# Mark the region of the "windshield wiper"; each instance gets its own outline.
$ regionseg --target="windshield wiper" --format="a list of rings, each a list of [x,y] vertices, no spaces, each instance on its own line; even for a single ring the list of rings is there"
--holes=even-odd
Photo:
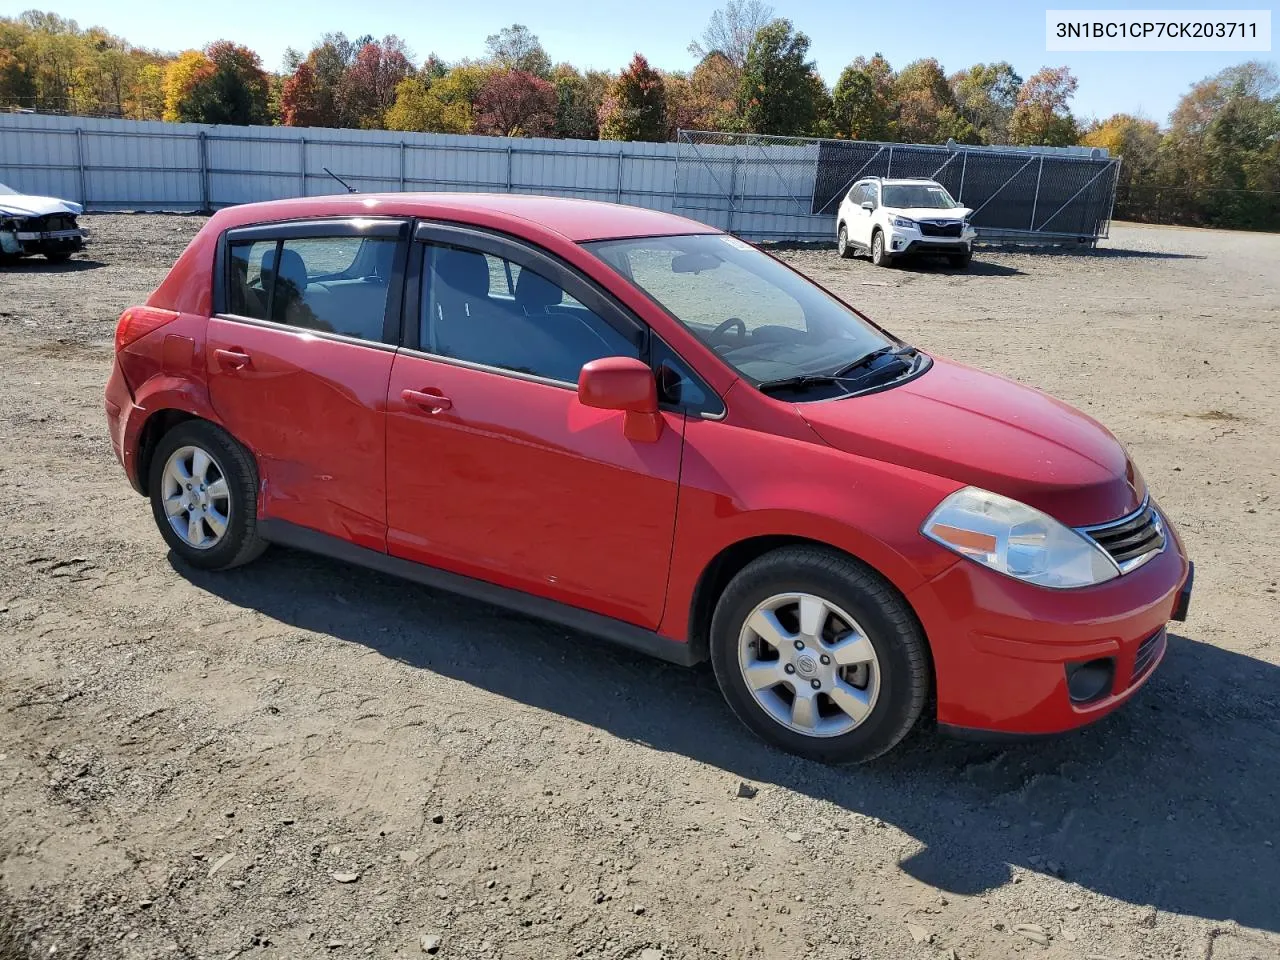
[[[775,390],[798,388],[817,385],[841,384],[859,384],[880,372],[882,368],[867,371],[858,376],[851,377],[844,375],[867,366],[876,359],[882,356],[893,356],[910,367],[914,365],[914,356],[910,362],[905,357],[906,353],[918,354],[914,347],[906,346],[898,348],[887,346],[870,353],[830,373],[801,375],[760,382],[756,388],[766,393]]]
[[[875,360],[884,356],[892,356],[904,362],[908,362],[905,355],[918,353],[914,347],[907,345],[902,347],[887,346],[868,353],[854,361],[834,371],[831,376],[839,378],[847,374],[870,365]]]

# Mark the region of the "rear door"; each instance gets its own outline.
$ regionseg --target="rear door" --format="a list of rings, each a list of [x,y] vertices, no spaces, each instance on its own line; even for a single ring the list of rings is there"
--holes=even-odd
[[[264,518],[287,521],[376,550],[385,550],[386,512],[385,396],[397,342],[409,224],[400,220],[338,220],[279,224],[228,231],[218,262],[223,279],[216,314],[209,323],[206,351],[211,401],[228,429],[255,453],[261,475],[260,512]]]
[[[648,353],[648,330],[561,262],[500,234],[425,224],[410,256],[409,303],[420,303],[407,325],[405,349],[395,358],[388,395],[388,547],[391,554],[552,599],[653,629],[662,615],[673,536],[684,424],[683,414],[668,411],[657,442],[630,441],[623,433],[623,413],[589,408],[577,400],[576,381],[582,364],[600,357]]]

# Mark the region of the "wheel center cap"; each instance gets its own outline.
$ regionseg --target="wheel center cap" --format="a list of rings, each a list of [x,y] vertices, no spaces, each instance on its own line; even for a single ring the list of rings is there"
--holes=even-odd
[[[796,659],[795,664],[796,670],[799,675],[806,679],[812,679],[816,674],[819,666],[818,661],[815,657],[807,653],[803,653]]]

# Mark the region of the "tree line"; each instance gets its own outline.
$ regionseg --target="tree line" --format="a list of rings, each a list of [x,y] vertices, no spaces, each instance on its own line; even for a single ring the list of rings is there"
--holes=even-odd
[[[1164,128],[1146,118],[1121,113],[1102,121],[1083,121],[1070,112],[1078,81],[1066,67],[1046,67],[1024,79],[1008,62],[982,63],[948,74],[938,60],[926,57],[896,69],[880,54],[853,58],[829,89],[809,58],[810,38],[760,0],[728,0],[688,49],[696,65],[689,71],[658,71],[640,53],[616,73],[554,63],[534,33],[517,23],[486,38],[484,56],[448,64],[433,54],[418,62],[401,38],[327,34],[308,51],[288,50],[280,73],[267,72],[255,52],[225,39],[175,55],[136,47],[100,28],[81,29],[75,22],[38,10],[0,20],[0,107],[142,119],[247,125],[263,124],[588,139],[668,141],[681,129],[925,143],[1101,146],[1123,156],[1119,212],[1126,216],[1218,225],[1280,227],[1280,89],[1274,69],[1260,61],[1231,68],[1191,86]]]

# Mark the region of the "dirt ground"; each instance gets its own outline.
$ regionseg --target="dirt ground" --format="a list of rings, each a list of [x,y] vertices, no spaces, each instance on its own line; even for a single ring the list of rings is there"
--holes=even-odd
[[[867,768],[827,768],[763,748],[728,713],[707,670],[682,671],[525,618],[284,549],[232,574],[204,575],[176,566],[109,450],[101,402],[115,317],[154,286],[201,221],[194,217],[92,216],[90,251],[61,268],[36,262],[0,273],[0,890],[12,903],[0,922],[0,957],[78,957],[262,958],[436,956],[444,958],[674,958],[1243,960],[1280,957],[1280,596],[1280,237],[1118,225],[1096,254],[983,252],[965,275],[939,267],[883,270],[821,250],[784,254],[911,342],[1044,388],[1100,418],[1129,446],[1197,562],[1196,597],[1155,678],[1129,708],[1080,735],[1015,746],[956,743],[925,734]]]

